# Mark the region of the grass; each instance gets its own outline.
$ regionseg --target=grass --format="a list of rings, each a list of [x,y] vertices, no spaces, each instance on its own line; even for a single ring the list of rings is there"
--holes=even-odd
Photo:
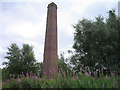
[[[103,76],[102,73],[98,79],[95,75],[94,79],[92,76],[83,74],[82,73],[78,73],[80,74],[72,76],[66,75],[68,76],[64,75],[62,76],[60,75],[57,77],[54,76],[53,78],[49,79],[48,80],[45,76],[41,78],[35,75],[29,75],[27,74],[26,78],[24,75],[20,75],[16,78],[10,78],[10,79],[5,81],[4,83],[3,81],[3,87],[1,88],[120,88],[120,84],[119,86],[118,82],[120,79],[120,77],[118,76]]]

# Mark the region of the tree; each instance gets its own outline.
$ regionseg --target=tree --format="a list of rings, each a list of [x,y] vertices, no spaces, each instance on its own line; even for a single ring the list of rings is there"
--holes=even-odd
[[[31,71],[35,73],[37,72],[35,72],[36,70],[35,63],[36,61],[34,55],[33,49],[31,45],[30,47],[28,44],[23,44],[23,48],[21,50],[21,59],[22,63],[21,61],[22,64],[23,72],[31,72]]]
[[[11,74],[16,74],[14,75],[19,74],[23,72],[24,74],[28,72],[28,73],[32,71],[33,72],[35,73],[35,67],[36,69],[35,64],[36,60],[35,59],[33,50],[32,46],[30,46],[27,44],[23,44],[23,46],[21,50],[14,42],[13,45],[12,43],[8,49],[7,56],[4,58],[6,58],[10,61],[2,63],[7,66],[6,67],[8,70],[10,75]]]
[[[77,70],[78,72],[79,70],[81,65],[85,67],[85,66],[89,66],[92,71],[95,69],[96,63],[97,65],[97,69],[99,69],[105,67],[111,70],[118,70],[118,67],[120,70],[120,61],[118,57],[119,57],[118,53],[120,53],[120,50],[118,46],[120,41],[119,35],[120,29],[119,30],[120,22],[120,21],[115,14],[115,11],[114,10],[110,11],[109,10],[109,15],[108,20],[107,18],[105,22],[104,19],[102,16],[97,17],[95,22],[90,20],[84,19],[80,21],[74,26],[75,30],[74,37],[74,43],[73,47],[75,50],[75,51],[71,58],[71,62]],[[111,68],[114,67],[116,68]]]
[[[3,68],[2,71],[2,81],[7,80],[5,79],[9,78],[9,72],[7,68]]]
[[[21,59],[20,56],[21,56],[19,47],[15,44],[11,44],[9,48],[8,46],[8,50],[7,55],[5,58],[6,58],[10,61],[6,62],[4,62],[3,65],[7,65],[6,66],[8,69],[9,73],[12,73],[10,74],[14,73],[15,74],[20,73],[21,69],[21,64],[20,63]]]
[[[72,71],[71,70],[71,66],[67,63],[67,59],[65,59],[64,54],[63,52],[61,55],[60,53],[60,58],[58,60],[58,69],[59,73],[63,74],[63,71],[66,75],[71,73]]]
[[[41,62],[39,63],[38,61],[36,64],[35,62],[36,71],[39,76],[42,77],[43,69],[43,63]]]

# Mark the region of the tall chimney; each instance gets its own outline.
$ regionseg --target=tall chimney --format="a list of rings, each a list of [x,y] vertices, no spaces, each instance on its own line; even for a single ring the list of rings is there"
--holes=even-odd
[[[47,18],[46,31],[44,47],[44,54],[43,69],[43,75],[46,75],[47,78],[51,78],[52,75],[57,73],[58,72],[57,57],[58,59],[57,52],[57,6],[56,4],[52,2],[53,3],[51,3],[48,5]]]

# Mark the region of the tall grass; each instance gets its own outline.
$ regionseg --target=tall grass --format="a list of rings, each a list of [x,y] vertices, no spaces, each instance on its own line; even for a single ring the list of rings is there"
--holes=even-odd
[[[97,76],[93,77],[88,74],[79,73],[79,74],[71,76],[69,75],[63,75],[59,74],[56,78],[56,76],[54,76],[50,79],[47,79],[45,76],[41,78],[40,77],[36,75],[30,74],[27,73],[25,76],[22,74],[18,75],[18,77],[16,78],[12,77],[9,79],[3,82],[3,88],[120,88],[119,81],[120,81],[120,77],[118,76],[105,76],[101,74],[99,78]]]

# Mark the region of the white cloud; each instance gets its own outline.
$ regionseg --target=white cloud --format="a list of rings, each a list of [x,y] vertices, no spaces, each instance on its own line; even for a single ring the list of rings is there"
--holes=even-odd
[[[61,12],[59,13],[58,14],[58,28],[59,32],[61,32],[71,36],[73,34],[72,23],[72,19],[70,18],[72,18],[70,14],[71,13]]]
[[[8,28],[8,32],[11,34],[13,34],[17,35],[21,37],[30,38],[34,38],[40,36],[42,33],[43,35],[43,33],[40,27],[41,26],[38,22],[38,24],[34,24],[31,22],[29,22],[25,21],[27,22],[24,21],[22,22],[18,22],[12,25]]]

